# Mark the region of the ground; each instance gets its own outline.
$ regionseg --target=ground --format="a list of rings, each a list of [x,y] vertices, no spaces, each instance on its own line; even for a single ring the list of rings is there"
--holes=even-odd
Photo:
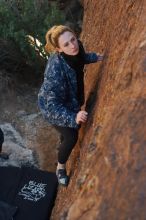
[[[11,165],[18,166],[25,165],[34,166],[44,170],[55,171],[56,165],[58,139],[58,135],[56,131],[51,127],[48,124],[43,118],[38,108],[37,103],[37,96],[39,88],[40,87],[34,88],[26,84],[27,85],[20,85],[19,88],[17,87],[3,91],[4,96],[1,96],[1,104],[0,125],[5,135],[5,140],[3,146],[3,151],[8,153],[10,156],[8,161],[1,159],[0,162],[1,165]]]

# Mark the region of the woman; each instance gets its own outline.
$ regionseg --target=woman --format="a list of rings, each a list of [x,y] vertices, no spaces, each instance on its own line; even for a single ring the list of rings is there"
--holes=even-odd
[[[54,26],[47,32],[46,37],[46,44],[45,48],[48,53],[55,52],[49,58],[44,75],[44,81],[41,87],[38,97],[38,101],[40,109],[42,113],[46,119],[50,124],[54,125],[55,129],[59,132],[61,137],[58,155],[58,163],[56,173],[58,180],[59,184],[66,186],[68,185],[68,178],[65,166],[71,152],[77,141],[78,137],[78,129],[80,128],[80,124],[86,122],[88,113],[85,111],[81,111],[81,107],[84,102],[84,87],[83,80],[84,74],[83,69],[85,64],[93,63],[102,60],[104,56],[98,55],[95,53],[85,53],[84,49],[81,42],[77,38],[73,30],[66,26],[60,25],[58,26]]]

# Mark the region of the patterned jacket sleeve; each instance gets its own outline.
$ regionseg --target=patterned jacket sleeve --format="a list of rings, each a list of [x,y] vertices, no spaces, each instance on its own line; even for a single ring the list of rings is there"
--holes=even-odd
[[[98,55],[97,54],[92,52],[93,53],[86,53],[82,43],[80,40],[78,40],[80,51],[84,60],[84,64],[88,64],[97,62],[98,60]]]
[[[98,55],[95,53],[85,53],[84,58],[85,64],[87,64],[94,63],[98,61]]]
[[[63,85],[64,84],[63,79],[61,76],[61,72],[56,68],[54,68],[53,74],[49,74],[49,70],[48,69],[48,73],[44,81],[43,86],[42,92],[39,93],[39,106],[42,112],[46,119],[48,119],[49,122],[56,125],[66,127],[71,127],[78,128],[78,125],[75,120],[76,114],[76,113],[69,110],[65,105],[65,99],[64,101],[65,94],[63,93],[65,93]]]

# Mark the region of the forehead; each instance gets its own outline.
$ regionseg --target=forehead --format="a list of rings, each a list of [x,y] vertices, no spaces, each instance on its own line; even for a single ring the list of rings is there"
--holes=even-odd
[[[62,45],[68,42],[68,40],[69,42],[71,38],[75,36],[74,35],[72,32],[67,31],[65,32],[59,36],[59,37],[58,41],[60,45]]]

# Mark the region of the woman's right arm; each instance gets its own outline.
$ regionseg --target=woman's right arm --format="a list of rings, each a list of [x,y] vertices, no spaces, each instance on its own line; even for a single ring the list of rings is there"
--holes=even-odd
[[[64,83],[63,79],[64,80],[61,76],[60,68],[54,67],[52,72],[48,72],[51,71],[52,71],[52,69],[50,70],[48,69],[44,83],[41,90],[39,94],[39,106],[42,112],[45,117],[50,123],[55,124],[59,126],[72,127],[78,127],[78,125],[76,122],[76,113],[69,110],[65,105],[65,98]]]

